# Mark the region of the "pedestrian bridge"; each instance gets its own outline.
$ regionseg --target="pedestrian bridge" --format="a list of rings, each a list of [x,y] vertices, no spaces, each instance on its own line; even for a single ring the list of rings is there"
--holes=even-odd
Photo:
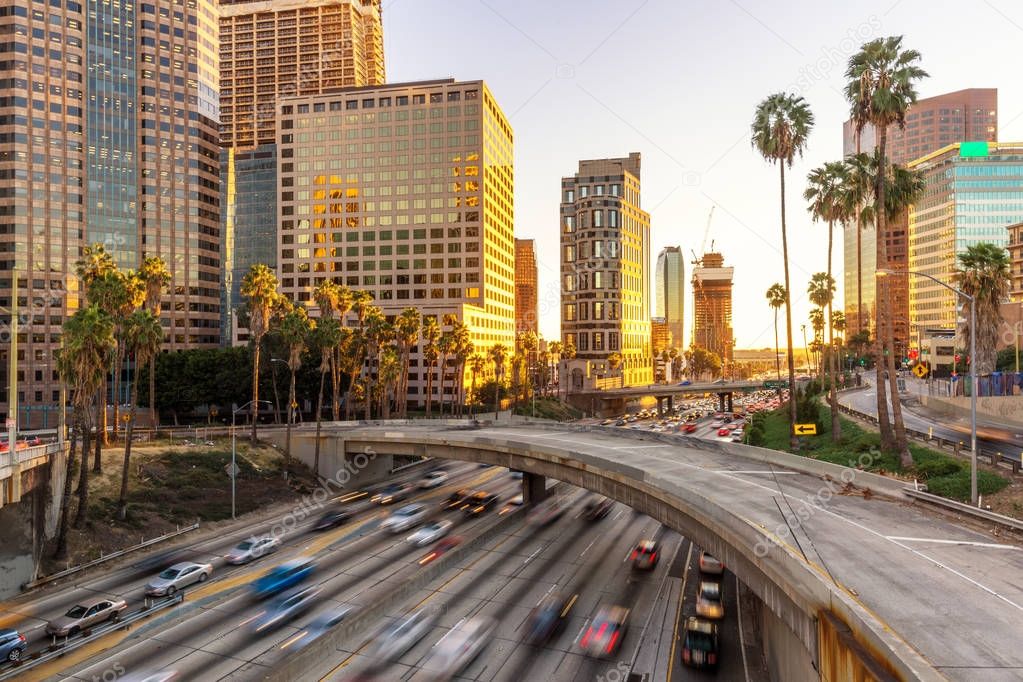
[[[615,428],[530,424],[514,426],[403,425],[332,427],[324,430],[322,445],[353,465],[379,454],[417,455],[499,465],[526,472],[526,484],[550,476],[618,500],[680,532],[719,558],[760,598],[762,631],[773,680],[1016,679],[1023,666],[1023,587],[1018,580],[1023,563],[1020,549],[912,506],[899,481],[852,469],[765,449]]]

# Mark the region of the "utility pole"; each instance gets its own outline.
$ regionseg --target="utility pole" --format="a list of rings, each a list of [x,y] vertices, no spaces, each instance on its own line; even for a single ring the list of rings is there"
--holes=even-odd
[[[15,459],[17,433],[18,393],[17,383],[18,351],[17,345],[19,308],[18,303],[18,270],[11,270],[11,301],[9,330],[10,338],[8,378],[8,413],[6,423],[8,434],[8,452],[12,458],[13,463]]]

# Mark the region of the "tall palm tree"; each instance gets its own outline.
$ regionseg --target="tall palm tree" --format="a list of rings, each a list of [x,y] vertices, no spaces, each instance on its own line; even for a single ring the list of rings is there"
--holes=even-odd
[[[478,402],[482,404],[482,400],[476,393],[476,389],[477,377],[485,371],[486,365],[486,358],[482,355],[478,353],[474,353],[469,359],[469,363],[471,378],[471,391],[474,403]]]
[[[813,332],[813,339],[810,349],[814,358],[813,363],[819,378],[823,378],[822,356],[823,345],[822,341],[825,324],[825,317],[824,308],[820,307],[810,309],[809,318]]]
[[[891,36],[867,42],[849,60],[846,72],[847,83],[845,94],[851,106],[852,119],[859,134],[868,123],[876,131],[879,165],[887,166],[887,138],[889,127],[895,124],[904,129],[907,109],[917,100],[916,82],[929,75],[917,65],[921,58],[919,51],[902,48],[902,36]],[[894,355],[894,333],[888,297],[877,296],[878,328],[879,347],[877,375],[879,412],[887,410],[887,399],[883,406],[880,386],[885,379],[882,364],[887,365],[893,422],[893,442],[889,444],[897,451],[903,467],[911,467],[913,462],[908,446],[897,390]],[[886,246],[888,214],[886,210],[887,172],[877,172],[874,196],[879,268],[890,267]],[[890,351],[886,356],[884,352],[886,346]]]
[[[561,341],[552,341],[548,346],[548,348],[552,365],[551,376],[551,383],[557,382],[560,391],[560,377],[558,374],[558,369],[560,365],[560,361],[564,347]]]
[[[358,377],[363,365],[363,357],[362,348],[364,344],[362,332],[356,329],[341,326],[340,338],[337,348],[338,372],[348,377],[348,384],[346,395],[345,418],[350,420],[353,413],[353,405],[356,400],[356,388],[358,384]]]
[[[362,357],[370,350],[363,347],[368,340],[365,331],[367,314],[372,306],[373,299],[369,292],[362,290],[355,290],[350,292],[349,301],[349,311],[353,311],[356,316],[358,334],[355,338],[362,344],[357,349]],[[360,364],[356,375],[350,378],[346,403],[346,419],[350,417],[351,392],[356,378],[362,371],[364,365]]]
[[[367,399],[365,405],[365,419],[369,421],[372,417],[372,409],[373,397],[377,395],[377,388],[374,381],[374,373],[379,373],[377,363],[382,347],[390,341],[393,335],[393,329],[384,316],[380,308],[374,305],[369,305],[366,309],[363,320],[365,339],[365,347]]]
[[[320,319],[330,319],[336,317],[344,327],[344,319],[351,308],[352,299],[350,289],[331,280],[326,279],[315,286],[313,293],[313,299],[320,311]],[[340,359],[337,354],[340,349],[334,349],[331,354],[330,361],[331,386],[332,390],[332,417],[334,421],[340,420],[340,372],[338,368],[340,364]]]
[[[452,332],[454,361],[455,359],[455,378],[458,383],[452,390],[457,400],[457,410],[460,415],[463,410],[465,400],[464,387],[465,383],[464,379],[465,367],[468,357],[474,352],[474,346],[469,329],[462,321],[456,321],[453,325]],[[456,406],[452,404],[452,415]]]
[[[856,133],[857,152],[843,160],[845,168],[842,183],[839,188],[840,214],[840,221],[845,224],[856,223],[856,320],[857,330],[869,328],[869,317],[863,309],[863,297],[862,232],[871,224],[864,220],[864,209],[872,196],[874,184],[870,168],[872,156],[862,153],[858,150],[860,134]]]
[[[451,332],[442,332],[438,342],[440,377],[440,400],[439,411],[442,417],[444,413],[444,405],[446,398],[445,390],[446,384],[448,359],[455,351],[455,339]]]
[[[139,267],[138,276],[143,283],[145,294],[145,307],[156,316],[160,315],[163,291],[171,283],[172,275],[165,261],[160,256],[146,256]],[[150,358],[148,376],[149,385],[148,392],[148,402],[151,414],[151,421],[153,428],[157,428],[159,422],[155,392],[155,377],[156,353]]]
[[[975,362],[978,375],[989,374],[996,369],[998,333],[1002,320],[1000,305],[1009,299],[1010,277],[1010,262],[1005,249],[992,243],[982,242],[967,247],[967,251],[958,255],[959,265],[954,277],[964,292],[974,298],[977,330],[975,335],[976,357],[970,359],[971,364]],[[962,327],[963,338],[970,338],[970,324],[968,320]]]
[[[426,316],[423,321],[422,333],[423,341],[423,358],[426,365],[426,403],[425,407],[427,417],[431,416],[432,406],[432,395],[434,372],[439,355],[438,344],[441,334],[440,327],[435,316]]]
[[[390,419],[391,394],[394,393],[394,402],[398,403],[398,393],[402,372],[401,352],[392,345],[387,343],[379,352],[377,370],[377,387],[380,402],[379,413],[383,419]]]
[[[117,266],[112,256],[101,243],[97,243],[83,248],[81,256],[75,264],[75,271],[80,281],[80,290],[86,292],[88,300],[93,301],[88,295],[95,281],[106,276],[117,273]],[[106,405],[107,379],[105,375],[103,381],[97,389],[103,397],[99,402],[101,413],[97,424],[102,434],[102,439],[97,443],[97,448],[107,439],[106,427],[107,423]],[[97,449],[97,461],[99,457]]]
[[[321,317],[310,332],[310,344],[314,350],[319,351],[321,360],[319,366],[320,378],[316,409],[316,434],[314,448],[314,475],[319,476],[320,441],[323,405],[324,388],[326,375],[334,370],[334,354],[341,341],[341,328],[338,321],[330,317]]]
[[[776,93],[768,97],[758,105],[751,127],[753,147],[770,163],[777,163],[780,173],[781,217],[786,315],[787,347],[790,394],[789,406],[790,420],[790,443],[793,448],[799,447],[795,431],[796,416],[794,359],[792,336],[791,288],[789,274],[785,204],[785,166],[791,167],[796,156],[801,156],[814,122],[814,117],[803,97],[781,93]]]
[[[249,310],[249,328],[253,351],[252,399],[251,408],[251,443],[254,447],[257,443],[257,435],[259,388],[260,350],[262,341],[270,326],[272,312],[278,297],[277,290],[278,283],[276,275],[269,267],[263,264],[253,264],[242,280],[240,291],[241,295],[248,299],[247,303]]]
[[[133,380],[131,384],[131,395],[128,421],[126,426],[121,485],[118,508],[118,517],[122,520],[126,520],[127,510],[128,483],[133,434],[137,416],[138,382],[141,367],[148,364],[150,360],[158,354],[163,340],[163,330],[158,315],[145,307],[131,313],[125,320],[122,326],[122,340],[125,347],[125,352],[133,356]]]
[[[770,306],[774,311],[774,325],[776,348],[775,358],[776,370],[776,377],[780,382],[780,358],[778,326],[778,312],[781,307],[785,305],[786,299],[786,291],[784,286],[778,282],[770,286],[766,293],[766,297]]]
[[[407,418],[408,375],[412,349],[418,344],[422,320],[419,310],[412,307],[403,310],[395,319],[393,327],[398,349],[401,370],[395,396],[400,418]]]
[[[829,398],[829,406],[831,413],[832,440],[836,442],[841,438],[841,426],[838,413],[837,392],[837,355],[834,345],[834,338],[835,324],[834,313],[832,309],[835,291],[835,280],[830,271],[830,249],[829,252],[829,271],[825,273],[814,273],[807,289],[810,301],[822,311],[821,315],[823,324],[823,310],[827,309],[827,325],[829,332],[828,345],[829,351],[827,355],[829,366],[827,370],[830,375]],[[821,333],[823,342],[823,331]]]
[[[124,371],[124,365],[127,349],[124,341],[125,327],[125,319],[145,304],[145,283],[135,272],[130,271],[119,273],[124,293],[118,307],[113,313],[115,324],[115,335],[118,340],[118,346],[115,353],[114,370],[113,374],[114,378],[113,433],[115,440],[119,431],[121,378]]]
[[[496,344],[489,349],[488,355],[494,366],[495,382],[495,420],[500,407],[500,387],[504,374],[504,367],[508,353],[508,348],[502,344]]]
[[[287,363],[290,374],[290,380],[287,410],[286,441],[285,455],[286,461],[285,470],[286,474],[292,457],[291,442],[291,433],[297,406],[296,385],[296,375],[301,366],[302,355],[308,342],[311,328],[309,319],[305,307],[298,306],[293,308],[283,315],[280,321],[278,333],[286,348],[288,354]]]

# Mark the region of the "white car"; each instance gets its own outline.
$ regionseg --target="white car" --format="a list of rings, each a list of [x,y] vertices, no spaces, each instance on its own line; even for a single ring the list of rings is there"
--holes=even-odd
[[[427,508],[424,504],[416,503],[407,505],[396,510],[386,519],[382,522],[381,527],[395,533],[407,530],[424,521],[427,516]]]
[[[166,569],[153,579],[148,582],[145,588],[145,595],[150,596],[171,596],[177,591],[195,583],[205,582],[211,575],[214,567],[210,564],[202,564],[191,562],[182,562],[174,565]]]
[[[242,564],[250,562],[265,555],[276,551],[280,545],[280,541],[278,538],[269,536],[259,538],[253,537],[243,541],[233,548],[225,557],[225,561],[229,564]]]
[[[420,481],[418,486],[422,489],[431,489],[442,485],[448,481],[448,476],[446,472],[440,470],[428,472]]]
[[[431,675],[432,680],[450,680],[472,662],[489,642],[496,627],[496,621],[486,617],[475,617],[470,619],[460,621],[439,640],[430,651],[422,664],[422,669]]]
[[[432,543],[447,535],[450,530],[454,525],[452,521],[446,520],[442,520],[432,522],[420,528],[414,533],[407,538],[407,541],[421,547]]]
[[[435,609],[426,608],[418,610],[395,621],[376,637],[367,650],[367,657],[372,661],[371,666],[385,666],[389,663],[397,660],[423,638],[432,628],[439,614]]]

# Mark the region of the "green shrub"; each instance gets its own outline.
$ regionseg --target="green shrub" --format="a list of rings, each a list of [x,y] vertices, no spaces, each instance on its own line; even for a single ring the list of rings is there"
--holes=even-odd
[[[962,463],[950,459],[942,460],[934,460],[917,463],[916,470],[921,479],[929,480],[953,475],[959,473],[963,468]]]

